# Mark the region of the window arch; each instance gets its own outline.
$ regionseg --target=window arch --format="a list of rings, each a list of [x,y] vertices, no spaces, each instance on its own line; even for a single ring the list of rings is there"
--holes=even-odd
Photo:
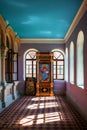
[[[74,45],[73,41],[71,41],[70,46],[70,82],[73,83],[74,83]]]
[[[76,66],[77,72],[77,85],[82,88],[84,87],[84,67],[83,56],[83,52],[84,40],[84,36],[83,31],[81,31],[78,33],[77,42],[77,62]]]
[[[59,79],[62,80],[64,79],[64,55],[62,51],[57,49],[56,49],[52,51],[53,53],[53,79],[56,80],[56,79],[59,80]]]
[[[29,49],[29,50],[25,52],[24,57],[24,63],[25,64],[24,67],[25,65],[24,69],[25,67],[24,74],[24,79],[28,77],[36,77],[36,53],[39,52],[35,49]]]
[[[65,53],[65,80],[68,81],[68,48],[66,48]]]

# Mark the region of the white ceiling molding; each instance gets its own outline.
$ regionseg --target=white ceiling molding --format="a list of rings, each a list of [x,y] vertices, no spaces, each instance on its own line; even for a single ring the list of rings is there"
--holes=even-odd
[[[56,44],[54,43],[58,44],[62,43],[60,44],[64,43],[64,39],[21,39],[21,43],[36,43],[41,44],[39,43],[43,44],[41,43],[53,44],[53,43]]]
[[[64,39],[40,39],[42,38],[38,39],[33,39],[29,38],[31,39],[21,38],[21,42],[22,44],[27,43],[36,43],[34,44],[38,43],[40,44],[44,43],[49,44],[54,44],[52,43],[57,44],[62,44],[66,43],[70,36],[74,30],[76,26],[79,22],[83,15],[87,9],[87,0],[83,0],[83,1],[74,19],[66,35]]]

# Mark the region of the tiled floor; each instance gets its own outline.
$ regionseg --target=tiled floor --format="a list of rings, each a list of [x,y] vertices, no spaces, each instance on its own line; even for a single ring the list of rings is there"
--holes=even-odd
[[[31,97],[25,96],[18,99],[8,107],[0,113],[0,130],[12,130],[34,130],[32,129],[39,130],[83,130],[87,129],[87,125],[85,121],[82,118],[78,112],[69,104],[65,98],[66,97],[61,96],[43,97]]]

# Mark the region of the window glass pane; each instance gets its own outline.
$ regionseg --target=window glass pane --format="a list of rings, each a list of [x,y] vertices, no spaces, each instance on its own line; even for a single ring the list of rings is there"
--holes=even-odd
[[[13,79],[16,80],[17,80],[17,73],[14,73],[13,75]]]
[[[74,43],[72,41],[70,44],[70,82],[73,83],[74,83]]]
[[[30,65],[29,64],[29,69],[32,70],[32,66]]]
[[[55,60],[56,58],[54,55],[53,59]]]
[[[57,58],[59,59],[63,59],[63,55],[61,55]]]
[[[84,41],[84,34],[81,30],[78,34],[77,41],[77,67],[76,65],[77,69],[77,85],[82,88],[84,88],[84,64],[83,55],[84,51],[83,53]]]
[[[31,65],[32,63],[32,61],[28,60],[26,60],[26,64],[27,64]]]
[[[26,56],[26,59],[31,59],[30,54],[29,56],[29,52]]]
[[[57,51],[54,52],[54,57],[57,58],[59,57],[61,53]]]
[[[36,61],[37,60],[33,61],[33,65],[37,66],[36,65]]]
[[[32,59],[36,59],[36,52],[34,51],[30,51],[29,53]]]
[[[33,69],[33,73],[36,73],[36,69],[37,68]]]
[[[28,69],[26,69],[26,73],[28,73]]]
[[[65,80],[68,81],[68,48],[66,48],[66,49],[65,53],[66,51],[65,56]]]
[[[29,69],[29,73],[32,73],[32,69]]]
[[[63,65],[63,61],[59,61],[58,60],[57,65]]]
[[[53,65],[56,65],[56,61],[55,62],[54,60]]]
[[[17,62],[13,62],[14,68],[13,67],[13,72],[17,72]]]
[[[56,73],[56,66],[53,66],[53,72]]]
[[[33,69],[36,69],[36,66],[34,64]]]
[[[57,75],[58,79],[63,79],[63,75]]]
[[[34,76],[32,77],[36,77],[36,73],[32,75]]]
[[[61,71],[59,70],[57,70],[57,74],[61,74]]]
[[[56,79],[56,75],[53,75],[53,78]]]
[[[54,68],[53,71],[54,74],[56,74],[56,68]]]
[[[61,74],[63,74],[63,70],[61,70]]]
[[[32,74],[26,74],[26,77],[32,77]]]
[[[59,70],[60,72],[63,71],[63,66],[59,66],[58,65],[57,70]]]

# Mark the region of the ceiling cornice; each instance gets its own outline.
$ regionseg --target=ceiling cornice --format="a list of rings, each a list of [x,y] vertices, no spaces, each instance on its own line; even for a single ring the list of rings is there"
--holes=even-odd
[[[55,43],[53,44],[58,43],[56,44],[60,43],[58,44],[62,43],[60,44],[64,43],[64,39],[21,39],[21,43],[39,43],[37,44],[44,43],[51,44]]]
[[[48,39],[47,38],[45,39],[40,39],[42,38],[39,39],[35,38],[37,39],[27,38],[21,38],[21,42],[22,44],[27,43],[33,43],[38,44],[36,43],[40,44],[45,43],[50,44],[54,44],[52,43],[57,44],[63,44],[67,42],[70,36],[74,30],[76,26],[79,22],[83,15],[87,9],[87,0],[83,0],[83,1],[74,19],[65,37],[63,38],[65,39],[50,39],[52,38]]]

